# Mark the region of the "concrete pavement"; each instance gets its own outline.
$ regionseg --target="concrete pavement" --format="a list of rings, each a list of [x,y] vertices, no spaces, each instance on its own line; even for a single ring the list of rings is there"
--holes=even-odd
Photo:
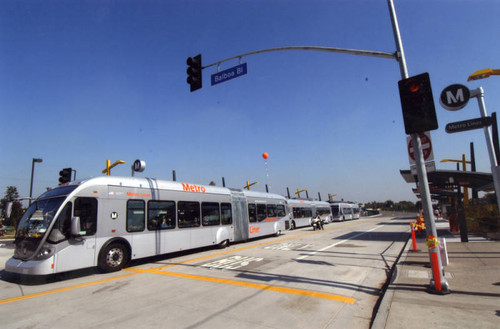
[[[396,266],[395,272],[379,307],[372,328],[378,329],[425,328],[500,328],[500,241],[492,241],[480,236],[469,234],[469,242],[462,243],[459,234],[449,233],[448,222],[443,220],[437,223],[438,235],[440,239],[445,238],[448,253],[449,263],[444,269],[451,293],[446,295],[432,294],[426,291],[432,278],[432,273],[429,263],[429,256],[423,235],[417,238],[417,246],[420,252],[414,252],[410,240]]]

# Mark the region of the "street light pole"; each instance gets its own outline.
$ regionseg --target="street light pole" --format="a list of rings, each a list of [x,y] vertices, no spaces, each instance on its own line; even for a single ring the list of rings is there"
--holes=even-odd
[[[31,205],[32,201],[32,193],[33,185],[34,169],[35,163],[39,163],[43,162],[43,159],[39,158],[33,158],[32,161],[31,179],[30,188],[29,201],[29,205]]]
[[[487,146],[490,160],[490,164],[492,173],[493,181],[496,194],[497,205],[500,210],[500,171],[500,166],[497,166],[497,160],[496,155],[494,150],[494,146],[491,132],[488,126],[483,127],[484,132]],[[484,91],[482,87],[480,87],[477,89],[469,91],[471,92],[470,98],[475,97],[477,98],[481,117],[487,117],[487,113],[485,104],[484,99]]]

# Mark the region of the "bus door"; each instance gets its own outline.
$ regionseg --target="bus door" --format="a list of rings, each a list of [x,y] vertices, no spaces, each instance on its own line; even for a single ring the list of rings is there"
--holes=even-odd
[[[74,200],[74,206],[73,217],[78,216],[80,219],[80,237],[71,237],[60,244],[60,251],[56,254],[55,265],[57,272],[72,270],[78,268],[82,268],[95,266],[96,248],[97,213],[97,199],[86,197],[79,197]],[[66,207],[71,205],[69,202]],[[66,223],[64,226],[68,227]]]
[[[238,190],[231,190],[232,206],[233,217],[234,233],[234,241],[244,241],[248,240],[249,236],[249,224],[247,212],[247,203],[246,198],[243,192]]]

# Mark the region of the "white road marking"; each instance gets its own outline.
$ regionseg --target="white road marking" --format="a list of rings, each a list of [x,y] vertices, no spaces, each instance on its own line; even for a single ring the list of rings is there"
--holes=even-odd
[[[258,262],[263,260],[263,258],[254,257],[248,256],[234,256],[213,262],[211,262],[200,266],[212,269],[237,269],[248,265],[252,262]]]
[[[336,246],[352,239],[354,239],[360,236],[375,230],[383,226],[378,226],[374,228],[365,232],[360,233],[350,238],[340,241],[328,246],[323,248],[316,251],[311,252],[305,255],[296,258],[296,260],[301,260],[314,255],[319,252],[321,252]]]

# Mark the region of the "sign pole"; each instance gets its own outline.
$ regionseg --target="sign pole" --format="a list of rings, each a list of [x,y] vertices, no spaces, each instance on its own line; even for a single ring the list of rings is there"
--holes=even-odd
[[[416,163],[417,174],[419,182],[424,218],[428,236],[432,236],[437,240],[437,232],[434,220],[429,186],[427,176],[419,134],[415,133],[411,135]],[[439,253],[439,248],[429,248],[429,255],[434,278],[430,283],[430,292],[445,293],[449,293],[448,283],[443,274],[441,257],[433,257],[432,253]],[[392,0],[387,0],[389,8],[397,50],[398,60],[400,68],[402,79],[406,79],[409,77],[398,24],[395,8]]]

